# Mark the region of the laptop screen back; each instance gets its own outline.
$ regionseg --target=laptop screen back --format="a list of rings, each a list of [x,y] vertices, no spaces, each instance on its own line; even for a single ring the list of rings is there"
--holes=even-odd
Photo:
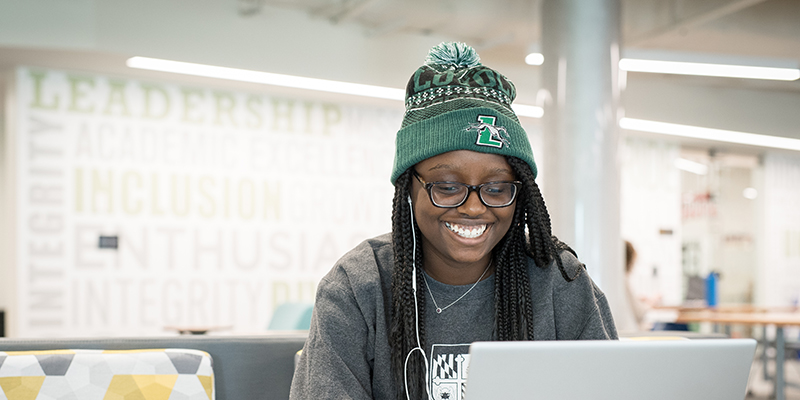
[[[505,399],[612,400],[721,400],[744,399],[751,365],[757,342],[752,339],[699,339],[686,340],[557,341],[475,342],[470,349],[470,358],[465,395],[466,400]]]

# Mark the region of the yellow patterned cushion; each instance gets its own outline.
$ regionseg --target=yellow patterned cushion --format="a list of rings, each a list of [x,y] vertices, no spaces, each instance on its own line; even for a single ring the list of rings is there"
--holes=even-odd
[[[0,352],[0,400],[215,400],[212,360],[209,354],[203,351],[187,349],[147,349],[137,350],[64,350]]]

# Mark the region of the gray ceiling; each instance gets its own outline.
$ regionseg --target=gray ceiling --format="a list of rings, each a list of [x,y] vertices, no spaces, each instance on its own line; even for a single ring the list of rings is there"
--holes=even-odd
[[[239,10],[243,17],[269,12],[270,7],[299,9],[314,17],[327,20],[336,25],[352,24],[363,27],[365,36],[380,37],[399,33],[442,36],[473,44],[484,58],[500,63],[519,62],[529,50],[540,42],[540,17],[541,0],[495,0],[491,1],[469,0],[239,0]],[[623,48],[652,49],[740,57],[752,57],[800,61],[800,0],[622,0],[621,35]],[[783,85],[787,89],[800,90],[800,85],[796,83]]]
[[[541,43],[541,0],[206,0],[197,2],[196,10],[185,1],[158,2],[142,5],[149,15],[163,14],[167,21],[171,13],[195,15],[196,19],[207,18],[198,9],[208,7],[222,20],[229,21],[234,13],[244,25],[268,23],[266,17],[280,15],[281,10],[305,13],[310,20],[328,24],[333,29],[357,29],[372,43],[389,43],[394,36],[413,37],[438,37],[467,42],[476,48],[487,65],[505,66],[522,65],[526,54]],[[772,61],[800,63],[800,0],[621,0],[621,37],[623,52],[634,50],[663,50],[732,57],[736,59],[759,58],[762,63]],[[0,67],[23,63],[95,69],[100,64],[114,69],[119,63],[112,53],[102,54],[108,43],[122,43],[123,54],[132,47],[124,44],[142,42],[142,50],[159,47],[147,44],[148,35],[159,35],[157,41],[178,41],[181,36],[158,25],[150,27],[134,24],[109,28],[104,21],[119,21],[127,12],[123,2],[105,2],[98,0],[82,0],[63,5],[82,20],[71,24],[95,25],[74,37],[97,36],[85,43],[65,44],[53,39],[42,40],[28,39],[42,33],[24,30],[25,23],[14,28],[17,38],[0,42],[11,43],[12,47],[0,47]],[[750,82],[744,84],[780,90],[800,90],[800,81],[786,83]],[[237,67],[237,56],[226,52],[228,48],[237,49],[241,42],[224,48],[208,43],[210,53],[217,53]],[[32,15],[13,16],[14,4],[0,7],[11,10],[6,22],[16,22]],[[209,18],[204,30],[210,32],[229,25],[215,23]],[[263,57],[255,64],[279,73],[279,65],[268,66]],[[287,65],[296,65],[304,60],[285,53]],[[302,40],[296,33],[287,32],[282,41]],[[735,80],[714,81],[710,84],[742,85]],[[188,42],[202,34],[195,25],[193,36],[184,36]],[[73,50],[74,56],[66,57],[49,54]],[[113,62],[102,63],[103,56],[112,56]],[[134,21],[145,19],[133,15],[127,19]],[[413,69],[416,61],[402,71]],[[25,47],[24,42],[39,43]],[[221,9],[228,15],[219,15]]]

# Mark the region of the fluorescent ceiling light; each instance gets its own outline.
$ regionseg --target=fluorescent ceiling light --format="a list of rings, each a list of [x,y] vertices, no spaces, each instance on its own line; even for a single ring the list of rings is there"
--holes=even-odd
[[[800,69],[794,68],[784,68],[752,66],[717,64],[651,60],[623,58],[619,62],[619,69],[627,71],[638,72],[672,74],[741,78],[791,81],[800,79]]]
[[[526,105],[516,104],[512,104],[511,106],[514,112],[519,116],[537,118],[542,118],[544,113],[542,107]]]
[[[525,57],[525,60],[526,64],[531,65],[542,65],[544,60],[543,54],[534,52],[529,54]]]
[[[135,56],[128,59],[126,63],[128,67],[174,73],[271,85],[329,92],[403,101],[405,97],[405,91],[402,89],[303,77],[216,66]],[[517,115],[523,117],[541,118],[543,114],[542,107],[518,104],[514,104],[512,107]]]
[[[699,175],[706,175],[708,171],[708,167],[704,164],[681,158],[675,159],[674,165],[679,169]]]
[[[631,130],[656,133],[675,136],[724,142],[739,144],[773,148],[800,151],[800,140],[796,139],[749,133],[684,125],[669,123],[629,118],[622,118],[619,124],[621,128]]]
[[[239,69],[151,58],[137,56],[127,60],[127,67],[136,68],[231,80],[279,86],[354,95],[393,100],[404,100],[405,91],[401,89],[327,80]]]

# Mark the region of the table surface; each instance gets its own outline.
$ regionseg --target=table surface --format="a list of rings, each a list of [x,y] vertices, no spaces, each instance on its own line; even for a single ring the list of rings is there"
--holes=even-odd
[[[800,326],[800,313],[793,312],[779,311],[741,312],[732,311],[728,312],[723,312],[711,310],[704,310],[700,311],[679,311],[676,322],[684,323],[691,322],[706,322],[732,324],[755,325],[796,326]]]
[[[703,306],[684,305],[666,306],[656,306],[652,309],[661,310],[669,310],[682,312],[699,311],[733,312],[751,313],[768,312],[784,312],[789,313],[796,312],[800,312],[800,307],[790,306],[759,306],[747,304],[725,304],[713,307]]]

